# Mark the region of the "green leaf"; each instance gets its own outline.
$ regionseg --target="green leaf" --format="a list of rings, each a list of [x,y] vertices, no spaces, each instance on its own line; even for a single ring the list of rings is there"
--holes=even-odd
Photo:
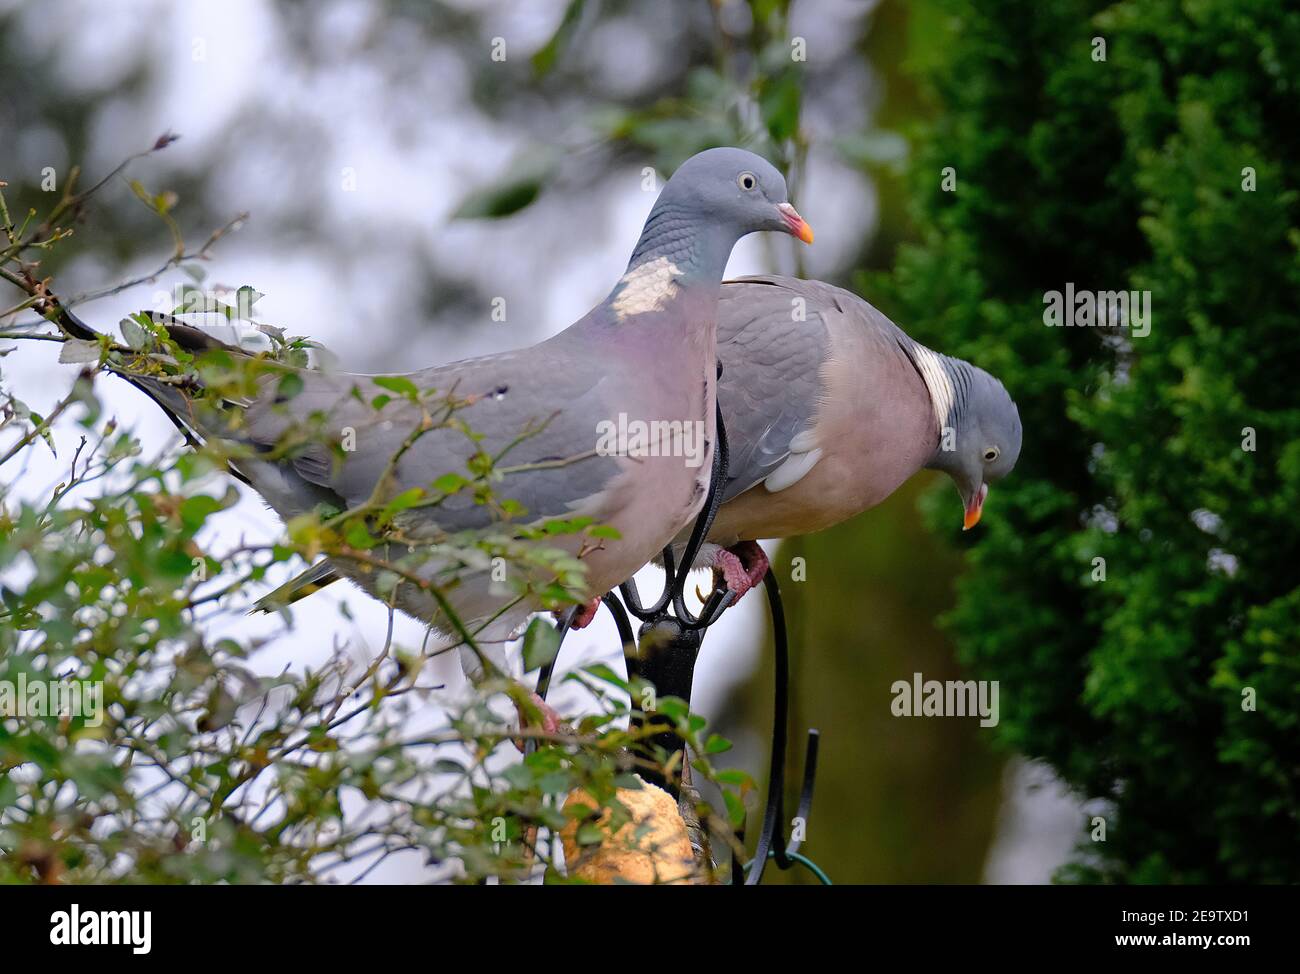
[[[595,679],[609,684],[625,692],[630,691],[630,684],[604,663],[597,663],[584,668],[583,672]]]
[[[348,524],[345,533],[345,538],[348,544],[359,549],[367,549],[372,547],[378,542],[372,535],[364,522],[358,518]]]
[[[139,351],[148,348],[152,341],[152,335],[133,318],[128,317],[121,320],[119,326],[125,343],[134,350]]]
[[[498,219],[517,213],[533,203],[539,197],[542,187],[542,180],[535,178],[512,180],[468,194],[453,213],[453,219]]]
[[[517,763],[508,767],[502,772],[502,776],[512,788],[524,791],[531,788],[534,780],[533,770],[526,763]]]
[[[779,143],[793,137],[798,130],[801,94],[799,74],[792,70],[786,70],[783,74],[766,82],[760,99],[760,107],[764,121],[774,141]]]
[[[572,790],[574,783],[572,774],[565,770],[559,770],[542,775],[537,782],[538,789],[544,794],[553,795],[563,795]]]
[[[745,771],[738,769],[729,769],[720,771],[715,774],[716,783],[744,788],[752,786],[752,777]]]
[[[531,59],[534,70],[539,77],[549,72],[555,65],[562,51],[567,48],[580,21],[585,0],[570,0],[560,24],[547,43],[534,54]]]
[[[384,506],[383,513],[387,517],[395,513],[412,507],[419,503],[425,496],[424,490],[419,487],[413,487],[397,495]]]
[[[717,734],[711,734],[705,742],[704,749],[704,754],[714,754],[726,752],[732,748],[732,742],[725,738]]]
[[[63,343],[59,356],[59,362],[65,364],[81,364],[98,363],[101,355],[101,347],[98,341],[89,341],[78,339],[71,339]]]
[[[297,372],[286,372],[280,379],[277,385],[276,402],[280,403],[290,401],[299,395],[304,387],[304,380]]]
[[[461,475],[454,473],[449,473],[441,476],[433,481],[432,487],[440,493],[447,494],[451,494],[456,492],[470,482]]]
[[[732,828],[739,828],[744,825],[747,815],[743,801],[734,792],[723,790],[723,796]]]
[[[558,630],[545,619],[540,617],[532,620],[524,634],[522,651],[524,670],[530,672],[554,661],[559,651],[561,643]]]
[[[673,696],[660,697],[657,703],[657,711],[662,715],[674,720],[683,720],[689,715],[689,705],[683,699]]]
[[[412,380],[402,376],[378,376],[371,379],[375,385],[413,400],[419,397],[419,389]]]
[[[179,513],[182,521],[192,533],[201,528],[210,514],[221,509],[223,505],[217,499],[207,495],[200,494],[186,498],[181,504]]]
[[[520,211],[533,203],[554,173],[557,160],[550,150],[542,146],[532,146],[517,158],[504,176],[495,183],[472,192],[463,198],[453,215],[453,219],[491,219],[509,216]]]

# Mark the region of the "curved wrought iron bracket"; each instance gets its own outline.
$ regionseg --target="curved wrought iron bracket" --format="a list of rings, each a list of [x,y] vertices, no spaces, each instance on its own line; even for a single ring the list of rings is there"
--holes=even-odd
[[[705,634],[735,600],[735,592],[715,588],[696,615],[686,606],[685,589],[688,577],[722,501],[729,460],[725,428],[720,406],[716,413],[716,439],[708,495],[678,562],[671,545],[663,549],[662,558],[667,578],[662,593],[649,605],[644,604],[634,580],[630,579],[619,586],[619,596],[610,591],[601,600],[614,619],[625,651],[629,677],[640,677],[653,685],[658,695],[679,697],[690,702],[696,660]],[[789,655],[785,615],[776,578],[770,568],[763,580],[772,619],[776,658],[773,729],[766,800],[754,855],[748,866],[733,855],[732,874],[734,885],[758,885],[769,860],[784,871],[805,860],[797,854],[802,840],[788,840],[783,826],[789,685]],[[801,790],[796,817],[805,827],[811,810],[816,775],[819,731],[808,731]],[[536,691],[544,699],[548,691],[557,655],[541,668]],[[650,738],[670,752],[683,747],[681,739],[669,729]],[[576,605],[563,616],[558,628],[562,645],[577,611]],[[677,782],[660,779],[656,782],[677,796]],[[631,617],[641,621],[640,630],[634,636]],[[634,718],[653,722],[653,715]]]

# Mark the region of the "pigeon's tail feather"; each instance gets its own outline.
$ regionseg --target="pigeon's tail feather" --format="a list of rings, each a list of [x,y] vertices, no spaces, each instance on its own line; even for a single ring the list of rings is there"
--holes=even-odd
[[[83,340],[96,341],[101,335],[89,326],[70,310],[59,304],[56,309],[55,321],[63,331],[72,337]]]
[[[261,612],[268,613],[288,606],[339,580],[341,577],[328,561],[321,561],[277,588],[260,599],[253,606],[249,613]]]
[[[113,369],[114,373],[139,390],[158,406],[194,448],[201,447],[211,431],[206,429],[208,423],[200,424],[194,414],[194,400],[181,388],[153,377],[140,375],[121,369]],[[199,329],[184,323],[169,315],[152,313],[150,318],[165,328],[170,339],[183,349],[190,352],[199,352],[220,349],[239,355],[247,354],[237,347],[221,341]],[[98,341],[102,334],[93,328],[67,307],[60,304],[53,307],[55,323],[70,337],[87,341]],[[248,478],[231,464],[227,463],[229,472],[244,483],[249,483]]]
[[[200,446],[201,439],[192,424],[186,422],[185,417],[186,410],[184,397],[179,391],[164,384],[120,370],[113,371],[141,391],[160,408],[193,446]],[[90,326],[70,309],[60,303],[51,302],[52,319],[65,334],[72,338],[85,341],[98,341],[103,334]],[[197,330],[181,325],[189,333]]]

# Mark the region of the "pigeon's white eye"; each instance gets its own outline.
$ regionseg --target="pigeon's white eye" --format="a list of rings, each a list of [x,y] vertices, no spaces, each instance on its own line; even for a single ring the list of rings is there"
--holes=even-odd
[[[1001,451],[996,447],[991,447],[986,449],[983,455],[984,460],[991,463],[998,459]]]
[[[752,191],[757,185],[757,179],[753,173],[747,171],[742,173],[738,176],[737,183],[741,189],[747,191]]]

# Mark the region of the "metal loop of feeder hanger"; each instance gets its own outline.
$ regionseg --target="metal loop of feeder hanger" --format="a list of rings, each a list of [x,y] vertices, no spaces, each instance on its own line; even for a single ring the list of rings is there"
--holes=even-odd
[[[721,503],[728,467],[727,439],[720,407],[716,413],[716,440],[708,494],[679,562],[669,545],[662,554],[666,580],[662,593],[649,605],[644,604],[632,578],[618,587],[622,598],[610,591],[601,600],[614,618],[625,653],[629,680],[638,676],[654,686],[657,696],[675,696],[690,702],[695,665],[704,635],[735,600],[735,592],[716,586],[696,616],[686,605],[685,590],[688,575]],[[750,863],[732,855],[732,885],[758,885],[770,859],[782,870],[805,864],[824,882],[824,873],[798,852],[801,840],[788,840],[783,827],[789,684],[789,658],[785,614],[776,578],[770,566],[763,580],[773,626],[775,653],[775,683],[773,724],[768,783],[761,825]],[[820,732],[808,730],[802,785],[796,815],[805,828],[812,806]],[[540,668],[537,693],[545,700],[559,652]],[[685,745],[670,728],[651,738],[671,753]],[[565,613],[558,627],[561,647],[577,611],[576,606]],[[678,797],[678,785],[660,775],[646,775]],[[639,714],[633,700],[633,719],[643,725],[650,717]],[[634,634],[630,616],[642,622],[638,634]],[[743,845],[743,829],[737,835]]]

